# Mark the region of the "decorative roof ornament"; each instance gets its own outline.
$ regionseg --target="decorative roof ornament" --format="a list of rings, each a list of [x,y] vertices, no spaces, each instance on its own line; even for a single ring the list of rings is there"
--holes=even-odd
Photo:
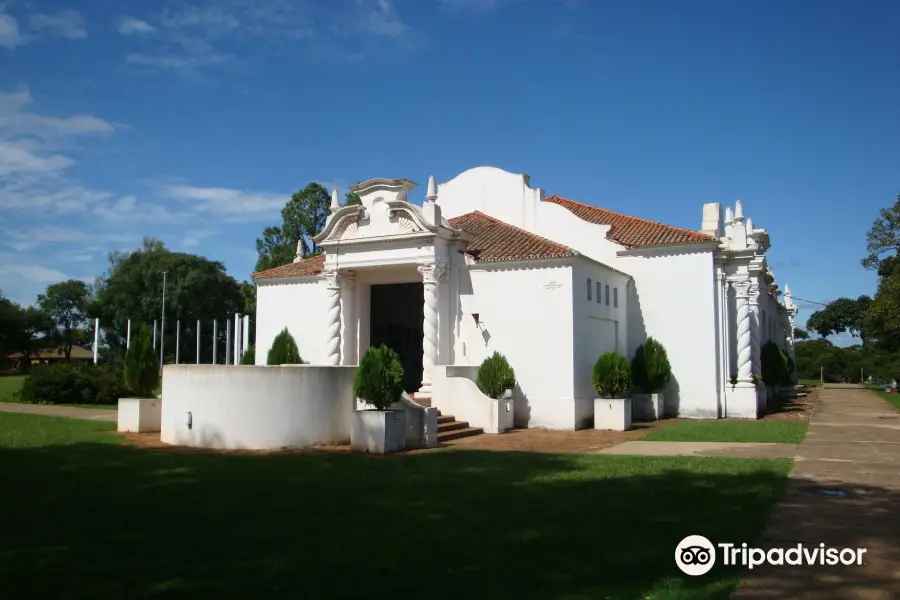
[[[731,207],[726,207],[725,214],[725,225],[731,225],[734,221],[734,215]]]
[[[337,189],[333,188],[331,195],[331,203],[330,208],[331,212],[336,212],[341,208],[340,205],[339,194]]]
[[[739,198],[736,202],[734,213],[734,221],[739,222],[743,222],[744,218],[742,202]]]
[[[438,197],[437,195],[435,179],[433,175],[429,176],[426,198],[425,197],[426,202],[436,202]]]

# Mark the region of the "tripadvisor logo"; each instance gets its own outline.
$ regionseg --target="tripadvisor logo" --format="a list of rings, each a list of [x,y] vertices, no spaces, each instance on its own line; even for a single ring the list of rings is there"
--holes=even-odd
[[[838,548],[828,547],[823,544],[808,547],[800,544],[786,548],[772,548],[768,550],[749,546],[745,543],[738,545],[731,543],[719,543],[715,545],[707,538],[697,535],[690,535],[679,543],[675,551],[675,562],[682,572],[691,576],[699,576],[708,573],[716,563],[717,551],[724,566],[744,566],[750,569],[766,564],[777,566],[821,565],[826,566],[848,565],[863,565],[863,557],[868,550],[864,548]]]

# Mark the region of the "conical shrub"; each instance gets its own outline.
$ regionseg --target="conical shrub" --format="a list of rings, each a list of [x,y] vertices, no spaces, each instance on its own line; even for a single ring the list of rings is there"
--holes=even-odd
[[[628,359],[616,352],[608,352],[599,357],[592,370],[592,383],[596,391],[614,398],[620,397],[629,387],[631,380],[631,371]]]
[[[299,352],[297,345],[293,337],[285,327],[275,338],[271,347],[267,355],[267,365],[304,364]]]
[[[391,405],[399,400],[404,391],[403,383],[404,377],[404,370],[398,354],[383,344],[378,347],[370,347],[365,352],[354,377],[354,393],[356,397],[373,406],[380,411],[388,410]]]
[[[500,398],[505,390],[514,388],[516,382],[514,372],[504,355],[495,351],[492,355],[483,361],[478,370],[476,379],[476,383],[481,392],[491,398],[496,399]]]
[[[249,345],[247,349],[243,355],[240,364],[243,365],[255,365],[255,345]]]
[[[134,395],[141,398],[153,397],[155,391],[159,384],[160,378],[158,357],[152,345],[149,329],[145,324],[141,324],[132,339],[124,360],[124,375],[125,383]]]
[[[634,384],[644,393],[658,393],[668,385],[671,377],[671,366],[664,346],[651,336],[638,348],[631,363],[631,371]]]

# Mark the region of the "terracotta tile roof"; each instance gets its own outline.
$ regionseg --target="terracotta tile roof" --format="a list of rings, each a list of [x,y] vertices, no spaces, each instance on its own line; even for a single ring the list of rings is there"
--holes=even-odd
[[[315,256],[270,269],[254,273],[250,276],[254,280],[295,277],[311,276],[321,273],[324,267],[325,258],[325,254]]]
[[[576,255],[570,248],[534,234],[489,216],[479,211],[475,211],[448,220],[452,227],[463,230],[475,237],[468,245],[466,250],[478,252],[477,262],[492,262],[556,258]]]
[[[629,248],[644,248],[662,246],[701,243],[715,241],[715,237],[699,232],[670,226],[581,203],[557,196],[552,196],[544,200],[564,207],[581,219],[595,224],[611,226],[607,238]]]

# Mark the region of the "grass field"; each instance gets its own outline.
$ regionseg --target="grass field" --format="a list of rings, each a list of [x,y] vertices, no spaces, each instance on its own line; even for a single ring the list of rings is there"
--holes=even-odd
[[[760,443],[784,443],[799,444],[804,438],[809,424],[804,421],[748,421],[728,420],[698,421],[686,421],[656,430],[640,439],[647,441],[723,442]]]
[[[808,387],[822,387],[822,382],[817,379],[799,379],[798,382],[800,385],[804,385]]]
[[[25,380],[26,376],[22,375],[8,375],[0,377],[0,402],[11,402],[15,401],[14,394],[20,390]]]
[[[725,600],[737,582],[737,572],[718,565],[704,577],[683,576],[674,563],[674,548],[687,534],[701,534],[714,541],[752,542],[758,539],[769,511],[782,492],[791,461],[681,457],[630,457],[484,452],[451,449],[380,458],[346,454],[227,455],[160,452],[120,445],[111,424],[0,413],[0,480],[8,493],[0,494],[0,514],[7,515],[0,538],[0,574],[5,598],[330,598],[439,596],[465,598]]]
[[[898,410],[900,410],[900,393],[886,393],[883,386],[867,386],[868,390],[869,389],[892,405],[892,406]]]

